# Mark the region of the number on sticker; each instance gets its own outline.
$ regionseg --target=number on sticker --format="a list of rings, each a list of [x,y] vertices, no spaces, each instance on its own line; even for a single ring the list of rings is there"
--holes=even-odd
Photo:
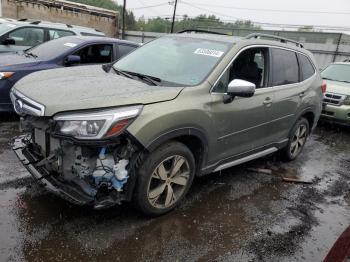
[[[216,50],[200,48],[199,48],[194,51],[194,54],[210,56],[217,57],[221,57],[224,53],[224,52]]]

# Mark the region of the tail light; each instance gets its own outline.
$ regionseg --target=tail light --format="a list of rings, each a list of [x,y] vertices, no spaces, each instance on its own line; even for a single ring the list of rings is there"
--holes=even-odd
[[[327,88],[327,84],[325,80],[324,79],[321,85],[321,89],[323,94],[325,93]]]

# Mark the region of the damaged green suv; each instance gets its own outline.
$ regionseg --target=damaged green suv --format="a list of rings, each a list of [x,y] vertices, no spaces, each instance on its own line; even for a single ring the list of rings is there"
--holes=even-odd
[[[312,55],[299,44],[291,40],[258,34],[239,39],[234,37],[205,33],[184,32],[178,34],[165,36],[148,43],[111,65],[67,68],[34,73],[19,81],[12,90],[11,96],[16,112],[22,116],[21,125],[26,134],[15,138],[13,148],[19,158],[35,179],[50,191],[71,202],[80,205],[90,205],[97,209],[110,207],[123,201],[133,200],[142,211],[149,215],[159,215],[170,211],[180,203],[190,188],[194,177],[214,172],[282,150],[287,160],[293,160],[299,155],[311,130],[318,121],[322,108],[321,78],[317,70]]]

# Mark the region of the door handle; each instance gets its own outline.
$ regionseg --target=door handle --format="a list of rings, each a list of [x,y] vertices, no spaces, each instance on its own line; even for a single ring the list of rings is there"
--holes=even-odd
[[[299,95],[300,99],[301,98],[305,96],[305,92],[301,92]]]
[[[272,103],[272,99],[269,97],[267,97],[263,102],[264,105],[268,107],[270,107]]]

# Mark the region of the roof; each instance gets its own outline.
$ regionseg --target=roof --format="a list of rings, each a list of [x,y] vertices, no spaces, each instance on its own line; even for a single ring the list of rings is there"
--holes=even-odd
[[[333,63],[332,64],[348,65],[350,65],[350,62],[335,62]]]
[[[81,42],[79,43],[86,42],[106,42],[123,44],[127,44],[136,46],[140,46],[140,44],[131,41],[123,40],[115,38],[104,37],[94,36],[68,36],[64,37],[53,40],[51,41],[57,41],[57,40],[61,41],[70,42]]]
[[[117,11],[99,7],[94,6],[81,3],[77,2],[68,1],[64,0],[39,0],[40,3],[44,4],[48,2],[50,4],[63,5],[67,6],[71,6],[75,8],[79,7],[87,11],[97,11],[103,13],[112,14],[114,15],[118,13]]]
[[[188,38],[193,38],[207,40],[223,42],[230,43],[235,43],[242,39],[243,38],[226,35],[222,35],[203,33],[181,33],[183,34],[169,35],[172,36]]]
[[[248,39],[244,37],[240,37],[227,35],[222,35],[206,33],[183,33],[179,34],[174,34],[169,36],[172,36],[188,38],[193,38],[206,40],[223,42],[233,44],[243,41],[256,45],[269,45],[283,47],[292,49],[305,53],[309,53],[306,49],[298,47],[295,43],[283,43],[277,40],[269,40],[265,39],[253,38]]]
[[[5,18],[1,18],[3,19],[0,19],[0,23],[6,23],[18,26],[18,27],[31,25],[32,26],[42,27],[46,27],[58,29],[62,29],[74,31],[78,30],[81,32],[89,32],[91,33],[105,35],[101,32],[96,30],[97,29],[73,25],[60,23],[56,23],[47,21],[43,21],[30,19],[22,19],[18,20]]]

